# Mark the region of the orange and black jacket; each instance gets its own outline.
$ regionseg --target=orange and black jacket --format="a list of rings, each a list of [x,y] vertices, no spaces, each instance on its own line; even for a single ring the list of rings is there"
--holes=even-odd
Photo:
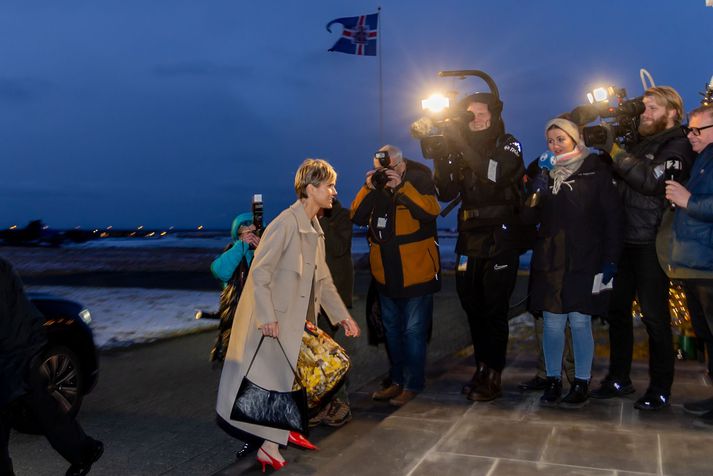
[[[390,298],[402,298],[415,297],[440,291],[440,259],[437,238],[436,219],[440,211],[430,169],[423,165],[405,159],[406,169],[400,186],[395,189],[373,190],[364,185],[359,191],[351,206],[352,222],[369,228],[370,253],[369,257],[371,272],[379,292]]]

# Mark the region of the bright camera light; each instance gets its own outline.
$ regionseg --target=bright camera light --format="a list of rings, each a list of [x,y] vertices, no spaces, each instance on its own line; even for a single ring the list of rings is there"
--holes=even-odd
[[[601,87],[593,90],[594,100],[598,102],[603,102],[608,100],[609,95],[606,88]]]
[[[449,107],[450,103],[449,98],[440,93],[434,93],[428,98],[421,101],[423,109],[429,111],[433,113],[438,113]]]

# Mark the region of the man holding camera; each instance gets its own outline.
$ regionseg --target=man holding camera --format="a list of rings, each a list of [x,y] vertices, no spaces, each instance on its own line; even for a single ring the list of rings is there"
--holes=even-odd
[[[374,155],[374,170],[367,171],[365,183],[352,203],[352,221],[358,225],[368,226],[370,249],[369,258],[371,273],[378,291],[390,365],[391,385],[373,394],[374,400],[384,400],[395,406],[402,406],[424,389],[427,340],[433,314],[433,293],[440,290],[440,258],[437,241],[436,219],[440,211],[430,169],[404,158],[400,148],[387,144]]]
[[[669,282],[657,259],[655,240],[664,210],[668,205],[664,197],[666,180],[668,176],[667,165],[675,163],[679,181],[686,177],[694,157],[690,144],[679,128],[683,115],[682,97],[672,88],[665,85],[646,89],[643,98],[644,110],[641,114],[638,129],[641,140],[628,150],[621,149],[614,141],[612,130],[608,127],[607,142],[598,146],[610,153],[618,180],[617,185],[623,199],[625,220],[624,248],[616,276],[609,311],[610,363],[608,375],[590,396],[603,399],[621,396],[635,392],[630,377],[633,352],[633,335],[632,302],[637,296],[649,338],[649,364],[650,384],[644,395],[635,402],[634,407],[641,410],[657,410],[669,406],[671,388],[673,381],[675,361],[668,303]]]
[[[508,324],[509,301],[515,285],[519,264],[519,255],[527,245],[518,214],[523,200],[523,178],[525,171],[520,143],[510,134],[506,134],[501,115],[503,104],[494,93],[474,93],[460,102],[460,109],[473,113],[471,122],[461,125],[456,123],[444,130],[451,150],[458,150],[459,154],[434,160],[435,179],[439,201],[462,200],[458,215],[458,238],[456,246],[458,257],[456,276],[457,291],[463,308],[467,314],[474,348],[476,370],[472,378],[461,390],[472,401],[489,401],[501,396],[501,373],[505,365],[507,345],[509,333]]]

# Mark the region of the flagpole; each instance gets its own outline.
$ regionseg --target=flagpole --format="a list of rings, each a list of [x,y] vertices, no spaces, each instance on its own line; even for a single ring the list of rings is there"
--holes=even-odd
[[[383,39],[381,33],[381,7],[379,6],[377,10],[377,19],[378,31],[377,35],[378,55],[378,71],[379,93],[379,146],[384,145],[383,102],[383,84],[382,69]]]

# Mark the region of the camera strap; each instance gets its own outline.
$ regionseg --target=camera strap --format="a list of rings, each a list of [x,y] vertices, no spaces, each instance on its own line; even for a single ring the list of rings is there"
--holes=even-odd
[[[442,217],[446,217],[462,200],[462,194],[458,193],[460,194],[453,200],[441,211],[440,216]]]

